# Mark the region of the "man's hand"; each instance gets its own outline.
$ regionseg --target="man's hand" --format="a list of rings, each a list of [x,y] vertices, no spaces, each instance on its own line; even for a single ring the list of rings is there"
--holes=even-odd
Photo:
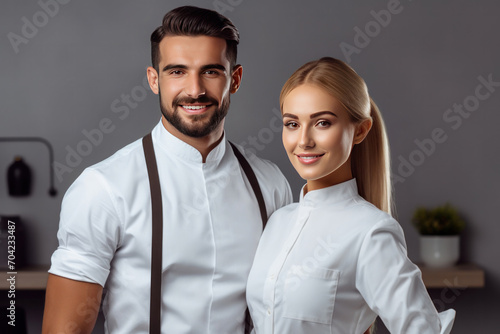
[[[49,275],[47,285],[45,306],[42,329],[42,334],[91,333],[96,321],[101,301],[103,288],[98,284],[77,281],[50,274]]]

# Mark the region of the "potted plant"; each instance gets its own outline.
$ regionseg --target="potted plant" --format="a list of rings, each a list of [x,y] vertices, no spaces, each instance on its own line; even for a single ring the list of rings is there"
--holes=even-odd
[[[415,210],[413,217],[412,222],[421,235],[420,240],[420,251],[421,259],[428,267],[446,267],[454,265],[458,261],[459,255],[459,234],[465,228],[465,223],[454,207],[447,203],[447,204],[430,209],[420,207]]]

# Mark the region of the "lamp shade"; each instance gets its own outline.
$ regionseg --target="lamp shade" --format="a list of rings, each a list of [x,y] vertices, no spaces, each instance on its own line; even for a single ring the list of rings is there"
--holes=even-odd
[[[29,167],[23,160],[21,156],[16,156],[13,163],[9,167],[7,173],[7,180],[9,192],[9,196],[27,196],[30,194],[32,177],[31,171]]]

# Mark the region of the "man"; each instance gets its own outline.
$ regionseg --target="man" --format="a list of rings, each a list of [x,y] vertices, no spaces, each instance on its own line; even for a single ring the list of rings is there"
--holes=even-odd
[[[150,87],[160,98],[161,122],[151,131],[161,187],[163,215],[162,311],[161,328],[164,333],[243,333],[246,281],[262,229],[262,222],[257,201],[248,180],[224,135],[224,120],[229,108],[230,94],[236,93],[241,82],[242,67],[236,63],[238,32],[228,19],[213,11],[192,7],[180,7],[166,14],[162,25],[154,31],[151,37],[153,67],[146,69]],[[120,150],[108,159],[86,169],[68,190],[63,200],[58,238],[60,245],[53,255],[47,289],[43,333],[92,332],[102,297],[106,333],[147,333],[149,329],[152,219],[150,189],[141,139]],[[257,177],[269,216],[275,210],[291,201],[289,184],[275,165],[247,154],[239,147],[248,160]]]

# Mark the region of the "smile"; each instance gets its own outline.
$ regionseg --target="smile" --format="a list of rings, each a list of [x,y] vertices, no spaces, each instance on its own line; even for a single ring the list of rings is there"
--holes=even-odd
[[[316,162],[321,159],[321,157],[325,154],[321,154],[315,155],[309,154],[305,155],[305,154],[303,155],[296,155],[299,161],[304,164],[312,164]]]
[[[205,108],[207,106],[182,106],[184,109],[197,110]]]
[[[211,104],[207,105],[180,105],[180,107],[190,114],[200,114],[206,111],[211,105]]]

